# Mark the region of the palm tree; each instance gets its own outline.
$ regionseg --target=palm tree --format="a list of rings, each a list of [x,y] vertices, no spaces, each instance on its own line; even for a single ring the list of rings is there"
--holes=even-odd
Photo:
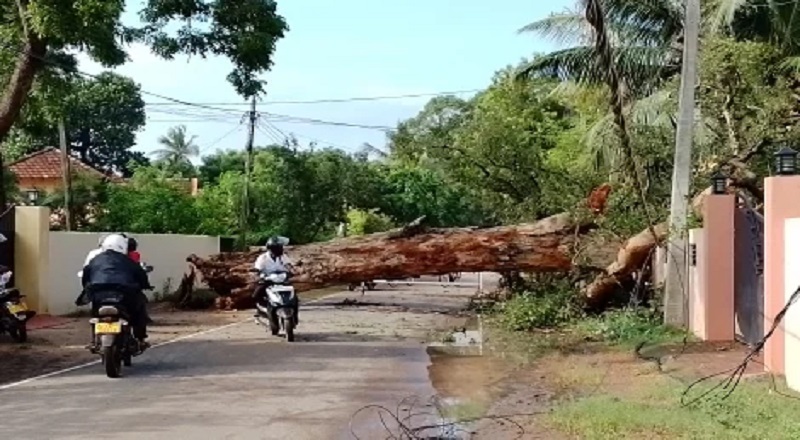
[[[712,4],[708,20],[709,26],[713,31],[720,32],[741,40],[750,40],[768,42],[777,47],[785,57],[783,66],[795,72],[800,71],[800,1],[776,0],[715,0]]]
[[[618,72],[623,94],[635,97],[647,96],[668,79],[679,73],[682,47],[683,7],[681,0],[603,0],[602,5],[604,12],[605,30],[611,51],[609,55]],[[595,39],[598,32],[586,18],[586,8],[593,0],[577,0],[576,6],[572,9],[529,24],[520,29],[519,33],[533,33],[569,46],[534,59],[520,70],[519,75],[525,77],[546,77],[577,82],[583,84],[607,84],[607,72],[599,61]]]
[[[152,153],[158,161],[162,162],[170,166],[176,167],[184,164],[191,163],[191,158],[195,157],[199,155],[199,148],[194,142],[195,136],[187,136],[186,126],[180,125],[169,129],[165,135],[158,138],[158,142],[163,148],[153,151]]]

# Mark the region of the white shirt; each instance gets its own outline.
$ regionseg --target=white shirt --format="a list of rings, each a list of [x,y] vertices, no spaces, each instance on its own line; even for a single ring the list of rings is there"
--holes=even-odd
[[[89,252],[86,257],[84,263],[82,267],[86,267],[91,261],[92,259],[104,251],[102,250],[103,249],[98,247]],[[82,277],[83,270],[81,269],[77,274],[79,278]]]
[[[275,258],[267,251],[259,256],[255,262],[254,267],[256,269],[263,273],[284,272],[289,272],[288,267],[291,266],[291,261],[285,254]]]

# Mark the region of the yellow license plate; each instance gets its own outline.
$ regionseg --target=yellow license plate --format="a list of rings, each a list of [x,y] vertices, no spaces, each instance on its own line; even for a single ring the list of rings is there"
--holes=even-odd
[[[22,303],[18,304],[11,304],[7,306],[10,313],[14,315],[15,315],[19,313],[26,312],[28,309],[26,304]]]
[[[121,333],[121,325],[118,321],[113,323],[99,323],[95,324],[95,334],[114,334]]]

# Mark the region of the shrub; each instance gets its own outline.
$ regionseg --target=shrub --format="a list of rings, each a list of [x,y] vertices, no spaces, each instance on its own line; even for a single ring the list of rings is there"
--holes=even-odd
[[[509,301],[499,305],[500,319],[504,326],[510,330],[517,331],[528,331],[536,329],[556,328],[569,323],[582,316],[582,311],[575,292],[568,278],[560,278],[536,283],[531,290],[517,294]]]
[[[580,328],[593,336],[599,337],[608,342],[619,344],[634,344],[645,341],[652,342],[662,342],[678,340],[687,334],[683,331],[663,324],[662,315],[657,310],[646,308],[625,308],[605,312],[603,315],[589,319],[581,323]]]

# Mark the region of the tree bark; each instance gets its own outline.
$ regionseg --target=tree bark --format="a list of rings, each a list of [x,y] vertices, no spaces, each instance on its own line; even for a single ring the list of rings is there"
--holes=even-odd
[[[28,32],[26,26],[25,31],[27,40],[21,52],[18,56],[14,69],[3,91],[0,101],[0,144],[4,141],[17,119],[33,85],[36,74],[42,68],[47,50],[47,45],[43,40]],[[3,180],[0,184],[0,206],[4,210],[7,203],[6,189]],[[5,170],[0,167],[0,180],[4,179]],[[18,3],[22,9],[22,2]]]
[[[294,284],[299,291],[378,279],[400,279],[421,275],[436,275],[459,272],[494,271],[552,272],[567,271],[572,268],[572,245],[578,232],[586,232],[594,226],[590,220],[577,222],[569,214],[563,213],[529,224],[491,228],[429,229],[416,222],[400,230],[379,234],[348,238],[325,243],[291,247],[287,251],[294,263]],[[201,274],[204,281],[218,294],[231,297],[233,307],[242,308],[252,307],[253,276],[249,271],[259,252],[220,254],[204,259],[193,255],[187,258]]]
[[[648,258],[652,256],[655,247],[668,238],[669,229],[668,223],[664,222],[654,226],[655,236],[649,227],[627,240],[620,248],[615,261],[613,262],[584,289],[584,294],[587,304],[592,307],[601,308],[606,304],[615,291],[628,281],[632,274],[643,268]],[[702,218],[704,202],[707,196],[712,192],[710,186],[694,197],[691,203],[691,207],[696,217]]]

